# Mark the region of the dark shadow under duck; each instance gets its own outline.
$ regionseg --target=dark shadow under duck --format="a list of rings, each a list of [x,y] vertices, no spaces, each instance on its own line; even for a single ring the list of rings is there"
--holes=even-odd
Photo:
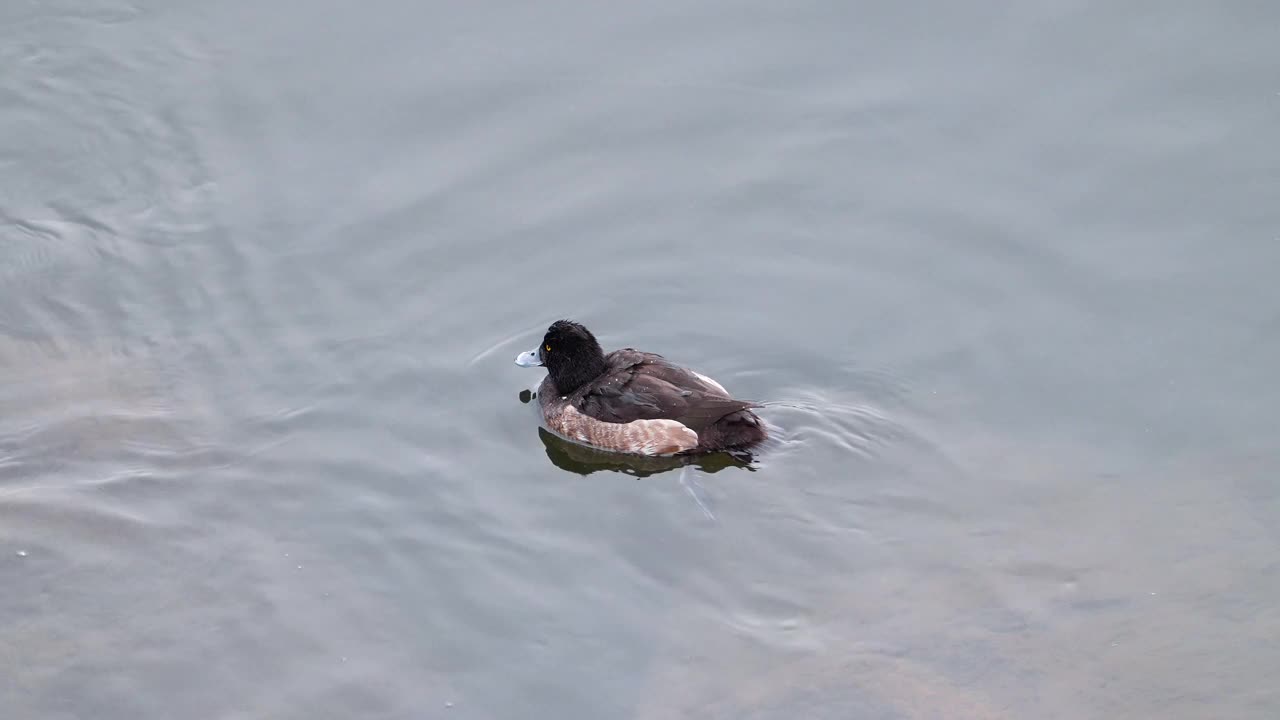
[[[577,442],[569,441],[539,426],[538,435],[552,464],[561,469],[583,476],[598,472],[609,471],[642,478],[692,467],[706,474],[713,474],[728,468],[742,469],[750,472],[755,470],[751,453],[746,451],[718,452],[664,456],[648,456],[600,450]]]
[[[537,350],[518,355],[516,363],[524,367],[546,366],[548,374],[538,389],[539,406],[548,429],[568,439],[608,451],[658,456],[747,449],[766,439],[765,424],[750,410],[760,405],[732,398],[721,384],[694,371],[674,365],[660,355],[627,348],[605,354],[593,334],[579,323],[561,319],[550,326]]]

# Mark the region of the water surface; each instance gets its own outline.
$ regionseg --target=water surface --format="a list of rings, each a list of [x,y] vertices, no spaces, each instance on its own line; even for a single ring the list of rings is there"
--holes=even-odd
[[[5,718],[1179,718],[1276,718],[1280,661],[1280,490],[1274,416],[1280,396],[1280,204],[1278,9],[1267,3],[1114,3],[1044,0],[1011,6],[880,3],[376,3],[48,0],[0,7],[0,528],[0,710]],[[739,396],[767,401],[773,440],[753,463],[617,464],[547,438],[519,394],[541,378],[510,360],[566,315],[592,326],[605,345],[652,349],[715,377]]]

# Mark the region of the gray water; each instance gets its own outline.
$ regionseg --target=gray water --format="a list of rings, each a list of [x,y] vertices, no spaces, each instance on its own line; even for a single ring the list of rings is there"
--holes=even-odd
[[[1280,454],[1276,440],[1280,358],[1280,6],[1268,2],[784,3],[502,3],[9,0],[0,13],[0,718],[19,720],[178,718],[1274,718],[1280,715]],[[715,377],[738,396],[764,401],[773,438],[748,468],[714,458],[689,466],[617,462],[547,437],[521,395],[541,377],[510,362],[560,316],[586,322],[607,346],[651,349]]]

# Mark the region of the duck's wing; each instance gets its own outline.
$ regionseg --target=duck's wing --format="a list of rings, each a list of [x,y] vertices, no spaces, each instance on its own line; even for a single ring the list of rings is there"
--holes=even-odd
[[[659,354],[643,352],[630,348],[625,348],[609,354],[606,359],[611,373],[623,372],[645,374],[660,378],[680,388],[699,390],[705,393],[725,398],[730,397],[725,388],[712,379],[694,371],[673,364]]]
[[[756,406],[752,403],[729,398],[683,369],[662,361],[656,362],[644,357],[636,364],[614,369],[582,395],[575,405],[580,412],[604,422],[624,423],[645,419],[674,419],[698,433],[724,416]]]

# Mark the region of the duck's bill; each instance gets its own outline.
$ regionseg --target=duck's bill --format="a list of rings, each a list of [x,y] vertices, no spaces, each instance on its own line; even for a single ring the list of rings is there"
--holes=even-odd
[[[539,354],[536,350],[520,353],[515,360],[515,364],[521,367],[538,367],[543,365],[540,359]]]

